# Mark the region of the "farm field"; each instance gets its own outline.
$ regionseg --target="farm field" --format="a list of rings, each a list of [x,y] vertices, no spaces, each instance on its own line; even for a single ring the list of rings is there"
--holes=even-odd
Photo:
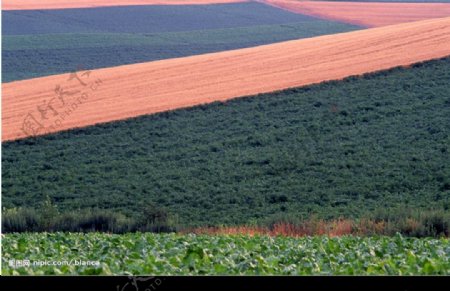
[[[37,207],[48,194],[61,211],[91,208],[111,209],[131,217],[139,213],[142,205],[152,203],[179,217],[179,222],[184,225],[242,224],[287,215],[309,217],[314,214],[324,218],[358,217],[381,208],[394,211],[400,208],[448,210],[450,189],[449,136],[450,117],[449,94],[450,62],[449,58],[403,68],[300,88],[147,116],[44,136],[3,143],[3,207]]]
[[[284,0],[265,0],[264,3],[290,11],[336,21],[340,21],[369,27],[376,27],[423,20],[433,18],[450,17],[450,3],[384,3],[345,1],[347,2],[333,1],[306,1]]]
[[[87,9],[78,8],[74,9],[37,10],[3,11],[2,20],[7,25],[3,27],[2,35],[31,35],[65,33],[154,33],[192,31],[196,30],[211,29],[236,28],[249,26],[283,24],[315,20],[312,17],[294,13],[259,3],[254,2],[250,3],[221,4],[207,5],[184,5],[168,6],[164,5],[103,7]]]
[[[3,11],[3,20],[2,83],[70,72],[81,66],[87,69],[94,69],[215,52],[248,47],[290,40],[361,29],[357,26],[292,13],[258,3],[238,3],[217,5],[143,6],[109,7],[90,9],[37,10],[29,11]],[[119,21],[121,26],[113,25],[113,21]]]
[[[106,7],[111,6],[126,6],[149,5],[203,5],[210,4],[231,3],[250,2],[245,0],[116,0],[113,2],[109,0],[69,0],[71,1],[63,0],[42,0],[38,1],[32,0],[21,0],[19,4],[16,0],[4,0],[2,3],[2,10],[29,10],[52,9],[84,8]]]
[[[137,116],[217,101],[222,101],[242,96],[261,93],[346,77],[446,56],[450,54],[450,16],[449,18],[430,20],[399,25],[310,38],[230,51],[94,70],[90,72],[79,72],[84,81],[69,74],[57,75],[3,84],[3,106],[2,117],[3,127],[2,140],[12,140],[38,134],[42,134]],[[51,102],[55,110],[67,111],[66,104],[83,103],[78,109],[70,111],[70,118],[57,121],[57,113],[53,112],[53,118],[45,116],[36,122],[42,125],[35,130],[24,130],[24,118],[39,119],[39,107],[45,106],[44,102]],[[95,81],[101,82],[94,92],[85,93],[83,102],[74,100],[81,94],[72,93],[88,87],[85,82]],[[66,100],[57,100],[55,89],[57,85],[65,94]],[[190,74],[184,74],[188,68]]]
[[[205,236],[165,234],[132,234],[122,235],[100,234],[84,234],[43,233],[39,234],[9,234],[5,236],[2,263],[3,275],[57,275],[66,274],[97,275],[101,274],[108,275],[152,274],[159,275],[319,275],[450,275],[450,244],[448,239],[428,239],[404,238],[400,236],[363,238],[353,237],[330,238],[326,237],[307,237],[301,238],[230,236]],[[48,260],[50,255],[53,260],[68,261],[75,260],[96,261],[100,263],[98,267],[88,266],[35,266],[12,268],[8,265],[10,258],[18,260],[26,258],[32,262]]]
[[[179,57],[236,49],[316,36],[360,29],[359,27],[341,23],[305,17],[303,21],[293,23],[249,26],[233,28],[210,29],[189,31],[156,33],[74,33],[35,35],[15,35],[3,36],[3,53],[2,81],[6,82],[71,72],[82,64],[85,69],[95,69]]]
[[[280,0],[6,0],[2,2],[2,115],[1,274],[6,276],[53,275],[124,275],[130,281],[116,290],[140,289],[142,282],[155,291],[154,276],[191,275],[221,276],[398,275],[450,276],[450,0],[354,0],[308,1]]]

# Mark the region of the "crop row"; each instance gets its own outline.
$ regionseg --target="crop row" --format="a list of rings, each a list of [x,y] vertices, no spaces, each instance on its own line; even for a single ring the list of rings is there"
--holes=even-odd
[[[191,226],[230,224],[240,225],[281,215],[291,215],[306,219],[316,213],[320,218],[359,217],[377,209],[413,208],[419,210],[434,209],[447,212],[450,206],[450,189],[449,94],[450,62],[449,58],[414,66],[408,69],[399,69],[333,82],[254,97],[152,115],[2,144],[3,207],[39,207],[47,195],[61,212],[92,208],[101,208],[120,212],[129,217],[139,217],[143,205],[152,204],[178,217],[181,224]]]
[[[258,25],[246,27],[175,32],[150,33],[74,33],[35,35],[11,35],[3,36],[3,82],[6,82],[55,74],[71,72],[81,65],[85,68],[93,69],[165,59],[255,46],[290,40],[348,31],[358,28],[354,26],[325,20],[309,20],[305,21],[286,24]]]

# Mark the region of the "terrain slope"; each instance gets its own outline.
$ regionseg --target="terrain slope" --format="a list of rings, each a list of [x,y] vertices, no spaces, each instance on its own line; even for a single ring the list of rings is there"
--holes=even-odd
[[[81,72],[77,75],[62,74],[2,84],[3,88],[3,104],[2,113],[3,131],[2,140],[13,140],[32,135],[37,135],[164,111],[266,92],[342,78],[442,57],[450,55],[450,18],[443,18],[311,38],[230,51],[94,70],[89,72]],[[85,92],[82,99],[78,93]],[[53,101],[52,109],[47,107]]]
[[[21,0],[19,4],[17,0],[4,0],[2,3],[2,10],[27,10],[56,9],[79,8],[90,8],[97,7],[118,6],[143,5],[199,5],[210,4],[231,3],[248,2],[245,0],[117,0],[113,1],[109,0],[73,0],[69,1],[65,0]]]
[[[326,19],[345,22],[370,27],[377,27],[396,24],[450,16],[450,3],[381,3],[346,2],[320,1],[304,1],[282,0],[265,0],[261,2],[291,11],[312,16],[321,17]]]

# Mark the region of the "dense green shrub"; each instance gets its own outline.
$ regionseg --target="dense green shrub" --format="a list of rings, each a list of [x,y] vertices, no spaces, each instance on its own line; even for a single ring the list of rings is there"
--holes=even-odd
[[[2,214],[2,231],[6,233],[11,232],[31,232],[40,231],[41,227],[40,222],[40,218],[34,209],[22,208],[13,208],[11,209],[3,209]]]
[[[450,58],[413,65],[409,68],[397,68],[377,73],[267,94],[136,118],[2,144],[2,202],[4,207],[40,207],[46,194],[51,197],[60,213],[80,209],[99,208],[121,213],[137,221],[141,219],[143,205],[153,204],[178,217],[182,226],[240,225],[282,214],[308,219],[313,215],[326,220],[364,217],[378,208],[393,213],[400,209],[448,211],[450,200],[449,180],[450,174],[450,102]],[[405,232],[429,235],[442,232],[442,222],[431,217],[418,220],[424,230],[405,224]]]
[[[47,201],[43,203],[47,206],[36,209],[22,208],[4,209],[2,215],[2,229],[4,233],[19,232],[53,232],[57,231],[72,232],[108,232],[112,233],[141,232],[154,232],[158,233],[165,232],[175,232],[178,228],[177,222],[177,217],[170,214],[164,209],[160,209],[153,205],[145,208],[143,214],[140,219],[129,218],[120,213],[109,210],[101,209],[86,209],[54,213],[50,216],[48,210],[55,208],[54,204]]]
[[[155,232],[159,233],[164,232],[173,232],[177,230],[178,224],[177,226],[178,221],[176,216],[172,216],[167,209],[163,208],[152,203],[144,206],[141,215],[133,227],[134,230]]]
[[[86,210],[75,212],[76,211],[65,213],[58,217],[52,231],[84,232],[91,232],[95,231],[119,233],[123,233],[132,231],[133,221],[127,218],[120,213],[103,210]]]
[[[400,208],[393,210],[379,209],[367,215],[368,218],[376,222],[386,222],[386,231],[382,234],[392,235],[398,232],[404,235],[418,237],[431,237],[448,236],[450,232],[450,212],[443,210],[432,210],[426,211],[415,209]]]

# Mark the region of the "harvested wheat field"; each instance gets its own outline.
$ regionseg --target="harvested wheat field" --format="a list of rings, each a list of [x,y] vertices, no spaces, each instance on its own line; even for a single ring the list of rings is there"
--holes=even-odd
[[[84,126],[216,101],[221,101],[242,96],[277,90],[346,77],[432,59],[450,55],[450,17],[358,31],[285,42],[238,50],[144,63],[94,70],[89,73],[81,72],[69,79],[69,74],[51,76],[3,84],[3,131],[2,140],[13,140],[36,134],[37,135]],[[82,99],[79,94],[86,88],[90,89]],[[34,131],[23,130],[34,122]],[[47,105],[54,100],[51,108]]]
[[[369,27],[377,27],[396,24],[450,16],[450,3],[399,3],[365,2],[342,2],[320,1],[306,1],[284,0],[263,0],[261,2],[297,13],[358,25]]]
[[[216,4],[229,3],[248,2],[245,0],[119,0],[115,1],[107,0],[73,0],[69,1],[63,0],[22,0],[19,2],[16,0],[4,0],[2,3],[2,10],[23,10],[46,9],[55,9],[78,8],[91,8],[96,7],[117,6],[140,5],[193,5]]]

